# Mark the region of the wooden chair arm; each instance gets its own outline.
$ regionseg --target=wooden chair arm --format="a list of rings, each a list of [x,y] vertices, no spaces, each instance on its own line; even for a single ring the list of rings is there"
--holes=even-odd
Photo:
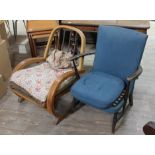
[[[137,79],[141,74],[143,70],[141,66],[133,73],[133,74],[127,77],[127,81],[129,81],[129,82]]]
[[[28,66],[34,63],[38,63],[46,60],[45,59],[44,57],[36,57],[34,58],[30,58],[26,59],[21,62],[14,68],[13,73]]]
[[[54,113],[55,117],[57,114],[55,113],[54,112],[54,99],[56,95],[58,89],[63,81],[70,77],[75,75],[75,71],[72,71],[65,73],[61,76],[55,80],[50,89],[48,94],[47,101],[47,109],[49,113]],[[85,71],[83,70],[79,70],[80,73],[82,73]]]
[[[80,57],[84,57],[90,55],[95,54],[95,52],[86,52],[75,56],[70,59],[70,61],[73,61],[79,59]]]

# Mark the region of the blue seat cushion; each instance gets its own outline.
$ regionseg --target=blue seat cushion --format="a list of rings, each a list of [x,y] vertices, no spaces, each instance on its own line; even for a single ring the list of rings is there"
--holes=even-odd
[[[123,90],[125,86],[125,84],[123,80],[119,78],[112,75],[101,72],[97,72],[93,71],[84,76],[79,80],[75,83],[71,89],[71,94],[77,99],[86,104],[90,105],[99,109],[104,109],[108,107],[112,104],[112,102],[116,100]]]

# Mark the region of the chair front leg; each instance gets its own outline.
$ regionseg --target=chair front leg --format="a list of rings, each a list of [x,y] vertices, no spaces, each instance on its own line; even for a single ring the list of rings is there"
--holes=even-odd
[[[58,117],[58,119],[56,123],[56,125],[57,125],[69,115],[74,112],[74,109],[77,104],[78,104],[78,99],[77,101],[74,97],[72,101],[72,102],[69,108],[65,113],[64,115]]]
[[[115,128],[118,121],[117,115],[118,115],[117,111],[116,113],[114,113],[112,125],[112,131],[113,135],[115,132]]]
[[[129,102],[130,106],[133,106],[133,92],[129,94]]]
[[[86,104],[81,103],[80,101],[75,98],[73,98],[73,107],[70,112],[71,113],[73,113],[78,110]]]
[[[128,107],[133,105],[133,91],[129,92],[130,85],[130,81],[126,88],[126,92],[124,98],[124,104],[122,108],[119,112],[114,113],[112,125],[112,133],[116,132],[115,131],[115,128],[117,123],[123,116],[125,112],[128,108]],[[127,104],[127,101],[129,97],[129,104]]]
[[[126,91],[124,99],[123,112],[124,114],[126,106],[127,105],[127,101],[129,97],[129,92],[130,86],[130,82],[129,82],[126,88]]]
[[[24,98],[20,97],[18,97],[18,102],[21,103],[25,100]]]
[[[118,112],[114,113],[112,125],[112,133],[115,133],[115,129],[118,121],[122,118],[124,114],[123,107],[122,108],[120,112]]]
[[[58,116],[58,119],[56,123],[56,126],[58,124],[68,116],[78,110],[85,105],[81,103],[80,102],[80,101],[74,98],[73,99],[71,105],[64,115],[60,116],[59,118]]]

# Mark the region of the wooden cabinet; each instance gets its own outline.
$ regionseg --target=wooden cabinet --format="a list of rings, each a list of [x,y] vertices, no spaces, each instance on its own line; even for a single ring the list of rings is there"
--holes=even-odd
[[[27,21],[27,32],[29,40],[31,52],[32,57],[38,56],[37,55],[36,44],[36,40],[42,38],[48,38],[48,37],[52,30],[54,28],[58,25],[60,24],[63,25],[68,25],[73,26],[78,28],[84,32],[97,32],[99,25],[106,25],[119,26],[132,29],[145,33],[147,33],[147,31],[150,27],[149,21],[145,20],[59,20],[61,21],[55,20],[31,20]],[[91,40],[89,39],[91,38],[87,38],[87,41]],[[92,36],[97,36],[93,34]],[[90,36],[89,34],[88,36]],[[96,40],[95,38],[94,40]]]
[[[146,30],[150,28],[150,26],[149,21],[145,20],[61,20],[61,22],[59,23],[66,25],[71,25],[76,27],[82,30],[82,31],[95,32],[97,31],[99,25],[106,25],[117,26],[133,29],[138,30],[138,31],[146,33],[148,31]]]
[[[53,28],[55,28],[59,23],[59,21],[55,20],[28,20],[27,23],[26,30],[27,28],[27,33],[29,41],[32,58],[33,57],[37,56],[36,44],[36,40],[39,39],[44,38],[48,38]]]
[[[103,25],[118,26],[132,29],[136,30],[140,32],[147,33],[147,28],[148,30],[150,26],[149,21],[145,20],[62,20],[61,19],[60,24],[64,25],[68,25],[73,26],[78,28],[84,32],[86,36],[87,43],[96,43],[97,35],[96,33],[98,30],[99,25]]]

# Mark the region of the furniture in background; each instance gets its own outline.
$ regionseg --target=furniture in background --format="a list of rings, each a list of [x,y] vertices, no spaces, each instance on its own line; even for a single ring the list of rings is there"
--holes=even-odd
[[[8,38],[7,37],[7,33],[5,27],[5,20],[0,20],[0,33],[1,39],[6,41],[7,47],[9,46]]]
[[[46,40],[49,36],[53,28],[54,28],[59,25],[59,22],[55,20],[28,20],[26,26],[27,33],[29,41],[32,58],[33,57],[37,56],[36,44],[36,40],[39,39],[46,38]]]
[[[13,32],[15,40],[16,40],[17,36],[18,26],[17,27],[18,23],[19,20],[12,20]],[[9,20],[5,20],[5,23],[10,34],[13,34],[11,32]],[[24,20],[22,20],[25,28],[26,28],[26,21]]]
[[[143,20],[62,20],[61,19],[60,24],[73,26],[78,28],[83,31],[86,37],[87,43],[96,43],[97,35],[96,31],[97,32],[99,25],[105,25],[114,26],[118,26],[127,28],[132,29],[145,33],[147,33],[147,28],[148,30],[150,26],[149,21]]]
[[[97,32],[99,25],[116,26],[124,27],[127,28],[132,29],[145,33],[147,33],[147,29],[151,28],[150,27],[149,21],[145,20],[62,20],[61,19],[60,24],[73,26],[78,28],[83,31],[88,32]]]
[[[11,75],[12,69],[11,70],[11,65],[8,52],[7,47],[8,46],[6,40],[2,40],[1,36],[1,32],[0,35],[0,97],[1,97],[6,93],[7,89],[8,81]]]
[[[20,20],[12,20],[13,27],[14,37],[16,41],[18,27],[17,24],[18,26],[18,21]],[[25,20],[22,20],[25,27],[26,29],[26,24]]]
[[[155,122],[149,121],[151,122],[146,123],[143,127],[143,131],[145,134],[146,135],[155,135]]]
[[[86,37],[88,34],[87,41],[89,43],[96,43],[96,34],[99,25],[108,25],[119,26],[132,29],[145,33],[147,33],[147,29],[149,29],[150,25],[149,26],[149,21],[139,20],[58,20],[60,21],[52,20],[28,20],[26,26],[27,24],[27,31],[30,47],[32,57],[33,57],[37,56],[37,52],[36,45],[37,45],[36,40],[42,39],[46,39],[48,38],[51,31],[55,26],[60,25],[68,25],[76,27],[85,33]],[[44,43],[40,43],[41,45],[43,44],[43,46],[46,42]],[[91,32],[91,35],[89,34],[87,32]],[[14,25],[16,25],[15,23]]]
[[[51,33],[49,37],[47,45],[43,57],[30,58],[23,61],[16,66],[11,77],[10,84],[11,89],[16,95],[20,97],[20,101],[27,100],[31,102],[40,103],[43,107],[47,107],[48,112],[54,114],[58,118],[58,122],[62,120],[68,113],[68,110],[65,111],[62,107],[63,112],[58,110],[57,107],[58,106],[56,100],[58,97],[64,94],[69,91],[71,86],[76,80],[75,72],[72,68],[56,69],[52,69],[47,61],[47,59],[52,49],[55,50],[61,50],[67,52],[65,53],[71,52],[74,56],[78,54],[82,54],[85,50],[85,43],[86,41],[83,32],[76,28],[68,26],[57,26]],[[83,72],[83,58],[81,57],[77,63],[78,69],[76,72]],[[69,34],[68,42],[64,42],[66,35],[66,30]]]
[[[147,35],[136,31],[124,28],[112,26],[100,26],[98,31],[98,35],[96,48],[96,52],[85,53],[81,55],[73,57],[72,60],[73,62],[78,59],[87,55],[95,54],[95,57],[92,71],[79,79],[73,86],[71,89],[71,93],[73,96],[75,105],[80,102],[91,106],[98,109],[114,114],[113,119],[112,128],[112,132],[114,133],[117,122],[121,119],[125,112],[128,107],[133,105],[133,93],[135,80],[137,79],[142,72],[142,68],[140,64],[147,38]],[[129,99],[129,103],[127,102]]]
[[[10,27],[9,20],[5,20],[5,23],[8,30],[10,34],[11,35],[12,35]]]

